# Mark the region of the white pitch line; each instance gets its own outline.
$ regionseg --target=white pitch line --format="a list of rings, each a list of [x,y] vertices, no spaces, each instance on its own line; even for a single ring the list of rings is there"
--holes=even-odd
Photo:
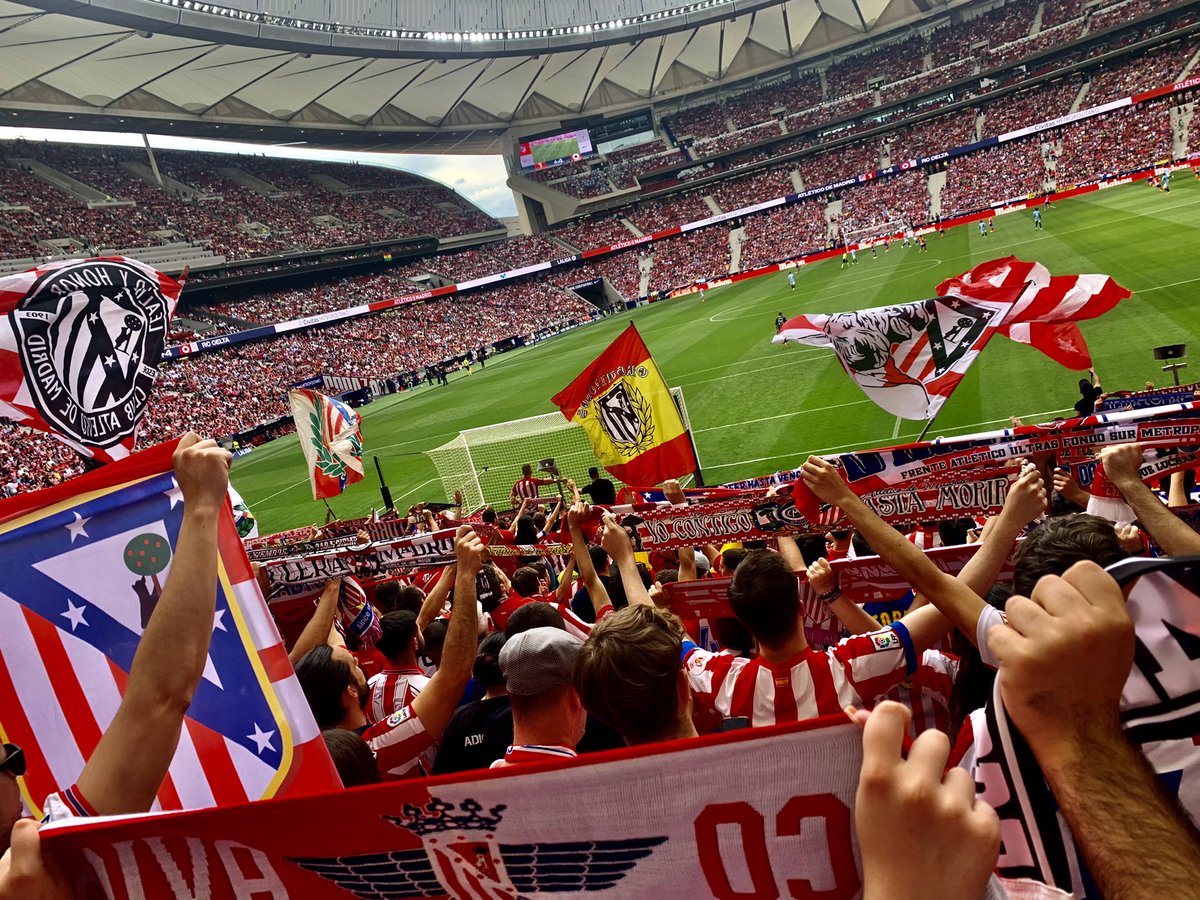
[[[705,466],[705,471],[730,468],[757,462],[769,461],[779,459],[796,458],[799,454],[789,453],[738,461],[729,463]],[[1009,418],[989,420],[958,427],[939,433],[940,436],[946,436],[958,432],[969,432],[980,426],[1005,422],[1010,422]],[[859,441],[852,443],[808,451],[805,455],[821,455],[849,449],[862,448],[864,442]],[[1028,414],[1022,418],[1035,418],[1063,412],[1065,410],[1051,410]],[[864,452],[870,452],[872,448],[868,446],[864,448]]]
[[[719,425],[698,429],[693,429],[693,433],[701,433],[763,422],[805,414],[836,409],[873,402],[868,399],[861,400],[820,407],[799,409],[792,412],[738,422]]]
[[[427,485],[440,479],[435,477],[427,480],[421,484],[396,498],[394,500],[400,500],[418,492]]]

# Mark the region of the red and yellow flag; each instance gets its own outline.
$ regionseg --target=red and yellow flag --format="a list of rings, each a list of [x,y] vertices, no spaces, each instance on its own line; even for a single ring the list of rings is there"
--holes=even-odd
[[[698,467],[689,434],[667,386],[636,328],[632,324],[565,389],[552,398],[567,419],[579,423],[587,432],[598,460],[612,475],[628,484],[648,485],[692,473]]]

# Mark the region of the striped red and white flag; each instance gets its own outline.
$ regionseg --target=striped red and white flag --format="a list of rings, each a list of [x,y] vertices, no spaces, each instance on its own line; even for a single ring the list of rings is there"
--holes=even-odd
[[[1010,257],[987,262],[938,286],[935,297],[913,303],[834,314],[799,316],[786,323],[773,340],[778,343],[792,341],[835,350],[844,369],[872,401],[893,415],[909,419],[928,419],[934,417],[992,336],[998,333],[1032,346],[1064,365],[1086,368],[1090,363],[1086,345],[1074,322],[1100,316],[1131,294],[1104,275],[1051,276],[1044,266]]]
[[[73,785],[121,703],[135,649],[169,574],[183,514],[183,497],[170,469],[174,443],[156,447],[52,489],[0,502],[0,552],[11,563],[0,568],[0,731],[26,751],[27,771],[21,785],[26,805],[37,816],[46,797]],[[220,574],[208,661],[182,729],[179,745],[154,809],[194,809],[334,789],[340,784],[242,547],[229,509],[219,519]]]
[[[108,463],[132,453],[137,431],[155,379],[169,324],[183,286],[179,282],[138,261],[122,257],[59,261],[0,278],[0,416],[52,434],[86,456]]]

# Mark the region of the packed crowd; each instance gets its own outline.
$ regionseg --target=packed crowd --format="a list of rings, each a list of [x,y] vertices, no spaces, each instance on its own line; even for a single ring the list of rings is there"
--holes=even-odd
[[[1122,173],[1170,159],[1172,155],[1172,138],[1166,108],[1161,105],[1140,105],[1119,110],[1108,116],[1082,122],[1061,130],[1062,150],[1056,161],[1055,174],[1060,188],[1104,174]]]
[[[740,252],[739,271],[747,271],[780,260],[799,256],[824,248],[830,243],[828,222],[825,215],[826,204],[820,200],[810,199],[796,204],[776,208],[764,213],[748,217],[743,220],[743,239]]]
[[[904,230],[931,221],[928,176],[922,171],[911,171],[886,179],[873,181],[844,190],[840,195],[841,207],[835,223],[844,240],[867,238]]]
[[[131,148],[83,146],[15,141],[0,147],[0,201],[29,207],[28,212],[5,217],[4,229],[15,237],[4,247],[3,256],[47,255],[39,241],[67,241],[82,250],[121,249],[148,246],[181,239],[203,242],[231,261],[300,250],[313,250],[390,240],[419,234],[462,235],[498,229],[500,225],[449,189],[398,170],[346,164],[322,163],[183,151],[156,151],[155,158],[161,174],[188,187],[183,196],[138,176],[130,166],[149,172],[146,152]],[[127,201],[132,204],[91,208],[36,178],[23,159],[33,159],[75,179],[113,201]]]
[[[718,532],[700,534],[693,545],[641,554],[610,506],[620,501],[614,484],[593,467],[583,488],[565,481],[566,502],[542,500],[543,480],[524,464],[504,510],[409,510],[412,530],[454,529],[453,562],[441,569],[407,570],[364,586],[349,578],[316,583],[313,595],[271,606],[285,633],[287,656],[344,788],[509,767],[572,767],[594,753],[623,747],[684,749],[704,735],[845,716],[861,731],[861,763],[797,758],[797,766],[854,766],[858,789],[845,831],[824,833],[818,854],[852,842],[862,863],[850,879],[866,898],[1064,898],[1072,895],[1040,879],[1005,880],[1029,865],[1000,850],[1023,818],[1047,813],[1041,834],[1064,834],[1040,870],[1045,881],[1088,883],[1102,896],[1189,896],[1200,851],[1194,795],[1167,786],[1194,775],[1197,755],[1175,698],[1184,698],[1196,623],[1180,605],[1192,602],[1200,537],[1175,511],[1192,500],[1185,472],[1156,485],[1142,480],[1143,447],[1116,443],[1098,452],[1112,496],[1100,503],[1068,473],[1021,460],[998,515],[898,530],[853,492],[832,462],[810,455],[794,487],[843,512],[844,528],[821,535],[723,543]],[[218,566],[211,535],[225,501],[230,455],[188,434],[173,463],[187,516],[163,596],[144,632],[120,711],[73,786],[47,805],[51,819],[148,812],[175,750],[184,716],[207,661]],[[38,850],[37,824],[24,820],[15,781],[0,796],[0,850],[13,852],[0,871],[2,900],[66,900],[70,882]],[[900,577],[885,625],[850,594],[842,562],[868,558]],[[708,580],[728,604],[704,636],[674,613],[670,586]],[[959,572],[947,573],[927,551],[957,546],[969,559]],[[1127,715],[1131,707],[1178,726],[1139,734]],[[492,552],[480,535],[496,527],[497,538],[530,551],[520,559]],[[663,503],[679,508],[698,501],[667,479]],[[24,774],[18,746],[5,744],[2,774]],[[1020,789],[1023,777],[1036,801],[1004,805],[1005,790]],[[411,860],[370,857],[373,865],[428,866],[421,852]],[[567,553],[536,546],[551,532],[570,545]],[[754,751],[752,733],[741,738],[741,758]],[[808,630],[819,615],[833,632]],[[1159,574],[1134,576],[1131,561]]]

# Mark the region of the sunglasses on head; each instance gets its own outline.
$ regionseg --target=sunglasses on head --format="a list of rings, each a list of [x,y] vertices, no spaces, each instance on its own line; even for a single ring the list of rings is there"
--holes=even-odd
[[[0,763],[0,772],[5,772],[13,775],[17,777],[23,776],[26,770],[24,753],[21,748],[13,744],[5,743],[3,747],[5,751],[5,758]]]

